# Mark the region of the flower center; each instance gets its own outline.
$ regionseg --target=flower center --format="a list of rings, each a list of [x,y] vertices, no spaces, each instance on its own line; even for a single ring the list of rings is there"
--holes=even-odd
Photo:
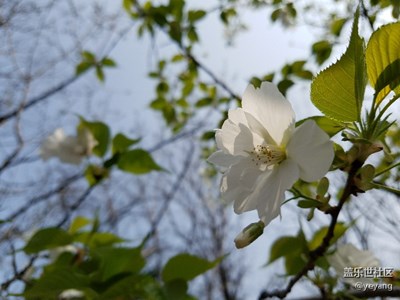
[[[252,155],[252,160],[256,165],[257,166],[267,167],[271,166],[275,164],[278,164],[286,158],[286,153],[280,147],[272,145],[258,145],[252,149],[254,151],[250,151],[251,157]]]

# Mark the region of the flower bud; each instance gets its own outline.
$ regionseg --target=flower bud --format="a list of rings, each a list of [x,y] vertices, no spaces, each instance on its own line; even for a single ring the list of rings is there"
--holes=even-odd
[[[262,221],[260,221],[256,223],[252,223],[244,228],[240,234],[238,234],[234,241],[235,243],[236,248],[240,249],[246,247],[263,234],[263,232],[265,225]]]

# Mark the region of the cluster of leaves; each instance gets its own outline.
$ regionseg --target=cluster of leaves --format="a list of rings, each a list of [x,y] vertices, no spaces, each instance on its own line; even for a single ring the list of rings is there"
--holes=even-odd
[[[115,166],[121,170],[130,173],[138,175],[145,174],[154,171],[159,171],[163,170],[154,160],[149,152],[141,148],[131,148],[140,142],[140,139],[131,139],[121,133],[116,134],[111,140],[110,128],[105,123],[98,121],[90,122],[81,117],[81,121],[78,126],[78,130],[87,129],[97,141],[97,145],[93,149],[93,154],[103,159],[103,163],[101,165],[97,164],[91,164],[87,166],[85,173],[86,178],[91,186],[97,184],[102,180],[108,177],[110,170]],[[108,158],[105,157],[110,147],[112,148]]]
[[[27,299],[35,300],[58,299],[63,292],[72,290],[79,291],[82,295],[73,299],[148,299],[161,300],[196,299],[188,294],[188,282],[218,264],[221,258],[211,262],[199,257],[185,253],[180,254],[167,261],[161,272],[161,281],[150,270],[146,270],[146,259],[143,255],[143,244],[137,247],[128,247],[120,244],[127,241],[111,233],[99,231],[99,224],[97,220],[92,221],[83,217],[77,217],[71,224],[67,231],[56,227],[46,228],[35,233],[26,244],[23,250],[27,255],[50,257],[49,261],[38,278],[33,277],[25,279],[27,283],[23,295]]]
[[[176,133],[183,128],[196,111],[203,107],[220,105],[230,101],[232,97],[219,96],[215,84],[206,83],[199,74],[200,70],[208,72],[192,54],[193,47],[200,42],[197,30],[198,23],[208,14],[205,10],[197,9],[186,9],[184,0],[171,0],[164,4],[156,4],[149,1],[142,5],[134,0],[124,0],[124,8],[134,20],[139,20],[141,24],[138,29],[138,35],[142,36],[145,32],[154,37],[157,29],[169,37],[176,45],[177,52],[168,59],[160,59],[155,70],[149,73],[149,77],[156,80],[155,98],[150,102],[150,107],[155,110],[161,112],[166,124]],[[227,25],[230,19],[235,13],[230,9],[224,9],[221,13],[221,18]],[[176,76],[172,77],[168,75],[176,71],[181,69]]]
[[[94,68],[98,79],[100,82],[104,82],[105,78],[105,76],[103,68],[111,68],[116,67],[116,63],[111,58],[107,57],[103,57],[102,59],[98,59],[94,53],[88,51],[84,51],[81,53],[81,57],[82,61],[76,66],[76,75],[81,75],[91,69]]]
[[[295,275],[305,266],[310,258],[308,255],[320,245],[328,230],[328,227],[323,227],[316,231],[309,241],[306,238],[304,232],[300,230],[296,236],[283,236],[276,240],[272,246],[270,251],[269,264],[270,264],[280,258],[283,258],[285,262],[286,275]],[[331,241],[333,245],[339,238],[343,236],[348,228],[342,223],[338,223],[335,228],[334,236]],[[329,264],[324,256],[315,261],[317,266],[327,271],[329,267]],[[292,246],[296,244],[296,248]]]

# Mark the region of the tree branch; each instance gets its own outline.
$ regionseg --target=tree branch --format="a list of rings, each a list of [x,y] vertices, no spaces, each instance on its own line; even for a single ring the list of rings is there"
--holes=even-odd
[[[306,264],[295,276],[291,278],[285,289],[272,291],[273,292],[264,291],[259,295],[259,300],[266,299],[272,297],[277,297],[281,299],[285,298],[289,294],[296,283],[311,270],[314,269],[317,259],[323,256],[330,245],[330,243],[334,236],[334,230],[337,223],[338,217],[341,210],[344,204],[352,194],[355,195],[357,194],[358,190],[354,183],[354,179],[357,172],[363,164],[363,162],[357,160],[352,163],[348,176],[344,190],[342,195],[337,206],[333,207],[328,211],[326,213],[331,215],[331,221],[327,232],[321,244],[314,250],[308,253],[309,258]]]

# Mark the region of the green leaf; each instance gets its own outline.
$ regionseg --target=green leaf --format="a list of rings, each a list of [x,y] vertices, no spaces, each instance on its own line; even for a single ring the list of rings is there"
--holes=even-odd
[[[99,258],[100,262],[99,277],[101,281],[106,281],[112,277],[121,273],[138,273],[145,265],[145,261],[141,254],[141,248],[121,248],[104,247],[96,249],[94,252],[93,250],[93,255]]]
[[[332,23],[331,24],[331,33],[338,37],[339,35],[340,37],[341,30],[342,32],[343,27],[347,20],[346,18],[341,18],[339,19],[334,19]]]
[[[169,23],[169,32],[168,32],[171,38],[179,44],[181,43],[182,37],[182,31],[181,27],[179,23],[175,21],[173,21]]]
[[[96,75],[98,79],[100,82],[104,82],[105,77],[104,74],[102,67],[103,66],[97,65],[96,66]]]
[[[85,61],[80,63],[76,66],[76,75],[80,75],[85,72],[89,70],[89,69],[94,66],[93,65],[92,63],[86,62]]]
[[[88,246],[92,249],[108,246],[120,243],[126,241],[114,234],[107,232],[81,232],[83,233],[79,233],[74,236],[74,241],[83,243],[84,244]]]
[[[209,97],[205,97],[201,99],[196,102],[195,107],[200,108],[202,107],[211,105],[213,102],[213,98]]]
[[[118,133],[118,134],[114,136],[112,143],[112,153],[114,154],[118,152],[122,152],[126,151],[129,147],[139,142],[142,139],[131,139],[127,137],[123,134],[122,133]]]
[[[329,58],[332,51],[332,46],[330,42],[326,40],[322,40],[317,42],[312,45],[312,52],[316,57],[317,62],[321,65],[324,62]]]
[[[250,84],[251,84],[256,88],[260,88],[262,81],[262,80],[256,77],[252,77],[250,80]]]
[[[88,277],[78,273],[78,272],[70,267],[59,267],[45,273],[30,287],[28,287],[24,293],[24,299],[31,300],[35,300],[39,299],[43,300],[58,299],[59,294],[66,290],[71,289],[75,289],[83,291],[88,288],[89,284],[89,279]]]
[[[206,133],[205,131],[201,137],[201,140],[207,141],[208,140],[214,139],[215,137],[215,131],[207,131]]]
[[[287,90],[292,86],[294,85],[294,82],[292,80],[288,79],[284,79],[280,81],[277,86],[280,92],[284,95],[286,95]]]
[[[322,244],[323,240],[323,239],[326,235],[328,231],[328,227],[327,226],[320,229],[315,233],[313,237],[309,243],[309,249],[312,250],[316,249],[316,248]],[[345,233],[348,228],[347,226],[346,226],[342,223],[337,223],[334,230],[334,235],[330,242],[330,245],[334,243]]]
[[[297,255],[303,252],[304,248],[304,241],[301,237],[297,236],[298,237],[289,236],[285,236],[276,240],[272,246],[270,251],[270,255],[269,262],[267,263],[271,263],[279,258],[284,257],[290,256]]]
[[[78,126],[78,130],[82,127],[87,128],[92,134],[97,141],[98,143],[93,149],[93,153],[99,157],[103,157],[107,151],[110,137],[110,131],[107,125],[101,122],[97,121],[92,122],[88,121],[87,121],[82,117],[80,117],[81,121],[80,125]]]
[[[205,16],[206,16],[206,12],[203,10],[190,10],[188,13],[188,18],[189,22],[193,23],[201,19]]]
[[[101,294],[99,298],[93,298],[97,300],[124,299],[139,299],[160,300],[164,300],[161,290],[158,283],[152,277],[148,276],[143,276],[135,274],[131,274],[133,275],[125,276],[115,282],[110,286],[103,292]]]
[[[305,258],[305,256],[300,254],[301,255],[289,256],[285,257],[285,264],[286,274],[289,275],[294,275],[298,273],[303,269],[307,262],[307,261]]]
[[[358,10],[353,23],[352,33],[349,46],[343,56],[337,62],[318,74],[311,84],[311,99],[315,106],[330,118],[345,122],[359,121],[360,117],[360,112],[366,84],[365,62],[364,55],[364,41],[358,34]]]
[[[111,67],[116,67],[116,65],[115,61],[107,57],[106,57],[101,60],[101,64],[104,66]]]
[[[175,280],[169,281],[166,283],[164,288],[167,295],[167,299],[182,300],[187,299],[187,293],[188,285],[186,281],[181,279],[177,279]]]
[[[302,199],[304,200],[299,200],[297,205],[301,208],[317,208],[321,206],[322,204],[322,203],[316,200],[306,199]]]
[[[314,117],[309,117],[296,122],[296,127],[297,127],[303,123],[308,120],[314,120],[321,129],[323,130],[331,137],[333,136],[345,128],[342,123],[336,121],[326,117],[322,116],[312,116]]]
[[[396,94],[400,93],[399,85],[400,83],[400,22],[398,22],[382,26],[373,33],[368,43],[366,51],[366,60],[368,77],[372,86],[375,88],[374,99],[378,105],[388,94],[392,89]]]
[[[94,63],[96,62],[96,58],[94,54],[91,52],[87,51],[83,51],[81,54],[81,55],[83,59],[83,60]]]
[[[162,98],[160,97],[154,100],[150,103],[150,107],[155,110],[163,110],[164,108],[168,103],[165,98]]]
[[[135,174],[143,174],[148,173],[152,171],[160,171],[164,169],[158,165],[153,159],[149,152],[142,149],[134,149],[121,154],[117,164],[121,170]]]
[[[50,249],[71,244],[73,240],[72,236],[68,233],[60,228],[53,227],[51,228],[46,228],[39,231],[34,234],[27,244],[23,249],[27,254],[37,253],[41,251]]]
[[[91,187],[101,182],[104,178],[108,177],[109,173],[109,171],[107,169],[100,166],[94,165],[88,165],[84,173],[85,177]]]
[[[72,222],[68,230],[68,231],[70,234],[74,234],[78,232],[79,230],[92,222],[91,220],[85,217],[81,216],[77,216]]]
[[[173,280],[180,279],[187,281],[191,280],[199,275],[204,273],[210,269],[214,268],[218,264],[219,264],[222,259],[223,258],[219,258],[214,261],[210,262],[202,258],[188,254],[180,254],[172,258],[167,262],[162,271],[162,278],[164,282],[168,282]]]

